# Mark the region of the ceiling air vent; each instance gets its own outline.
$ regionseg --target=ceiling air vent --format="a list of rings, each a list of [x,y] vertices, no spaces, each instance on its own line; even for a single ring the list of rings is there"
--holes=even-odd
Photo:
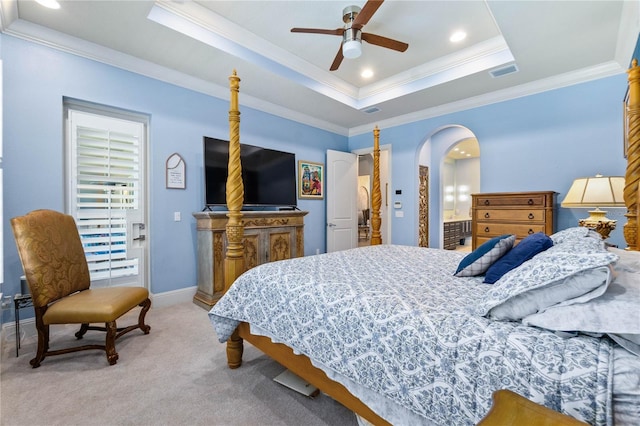
[[[368,109],[363,109],[362,111],[368,114],[370,114],[375,113],[380,111],[380,109],[379,108],[374,106],[375,107],[366,108]]]
[[[504,67],[494,69],[489,71],[490,75],[494,78],[500,77],[509,74],[513,73],[518,71],[516,64],[511,64]]]

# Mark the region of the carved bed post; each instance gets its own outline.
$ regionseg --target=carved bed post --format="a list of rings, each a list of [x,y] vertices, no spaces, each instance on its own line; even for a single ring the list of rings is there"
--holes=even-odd
[[[373,165],[373,177],[372,200],[372,211],[371,220],[372,228],[371,245],[378,245],[382,244],[380,229],[381,225],[380,211],[381,205],[380,170],[380,161],[379,136],[380,130],[376,125],[373,132],[374,136]]]
[[[244,190],[241,171],[239,130],[240,118],[238,103],[239,84],[240,80],[234,69],[233,75],[229,77],[231,97],[229,115],[230,135],[229,150],[228,173],[226,188],[226,200],[229,218],[226,225],[226,234],[228,242],[224,263],[225,293],[239,276],[245,271],[243,243],[244,230],[242,220],[243,215],[241,211],[243,206]],[[227,360],[229,368],[238,368],[242,363],[243,342],[236,330],[227,342]]]
[[[627,165],[625,177],[624,199],[627,210],[626,216],[627,222],[624,227],[624,235],[629,250],[638,250],[638,196],[640,176],[640,68],[636,59],[634,59],[628,73],[629,88],[628,101],[626,108],[626,115],[627,125],[625,131],[628,144],[627,147]]]

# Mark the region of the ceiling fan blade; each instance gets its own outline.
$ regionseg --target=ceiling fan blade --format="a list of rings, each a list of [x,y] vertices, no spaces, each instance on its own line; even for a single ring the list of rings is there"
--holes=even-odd
[[[402,52],[406,51],[409,45],[406,43],[385,37],[369,33],[361,33],[361,39],[371,44],[372,44],[391,49]]]
[[[332,64],[330,68],[330,71],[334,71],[338,69],[340,65],[344,58],[342,50],[342,43],[341,43],[338,51]]]
[[[352,28],[359,29],[366,25],[373,15],[381,5],[383,2],[383,0],[368,0],[367,2],[357,15],[352,24]]]
[[[328,29],[303,28],[293,28],[292,27],[291,32],[296,33],[307,33],[322,34],[335,35],[342,36],[344,32],[344,28],[339,28],[334,30]]]

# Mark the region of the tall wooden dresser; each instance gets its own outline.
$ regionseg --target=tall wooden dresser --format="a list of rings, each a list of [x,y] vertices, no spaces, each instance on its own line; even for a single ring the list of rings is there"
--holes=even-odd
[[[539,191],[535,192],[516,192],[472,194],[472,250],[491,238],[505,234],[516,234],[516,243],[529,235],[538,232],[543,232],[548,235],[555,233],[555,217],[556,193],[552,191]]]

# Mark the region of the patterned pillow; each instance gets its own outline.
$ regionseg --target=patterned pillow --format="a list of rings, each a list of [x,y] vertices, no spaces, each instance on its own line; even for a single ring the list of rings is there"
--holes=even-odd
[[[519,320],[526,316],[542,311],[550,307],[584,302],[601,295],[606,289],[612,278],[610,265],[618,259],[617,255],[605,251],[600,253],[567,253],[559,252],[537,256],[505,274],[485,295],[481,305],[481,314],[497,319]]]
[[[525,238],[510,251],[488,268],[483,283],[493,284],[507,272],[519,266],[537,254],[551,247],[554,243],[545,233],[539,232],[530,235]]]
[[[490,239],[478,247],[471,253],[463,258],[458,267],[454,275],[458,277],[467,277],[476,276],[484,274],[489,267],[512,248],[515,241],[515,235],[506,234],[501,236]]]
[[[595,231],[589,228],[585,227],[572,227],[556,232],[549,237],[553,240],[554,245],[560,244],[569,241],[581,240],[586,237],[594,238],[594,239],[603,241],[601,235]]]

